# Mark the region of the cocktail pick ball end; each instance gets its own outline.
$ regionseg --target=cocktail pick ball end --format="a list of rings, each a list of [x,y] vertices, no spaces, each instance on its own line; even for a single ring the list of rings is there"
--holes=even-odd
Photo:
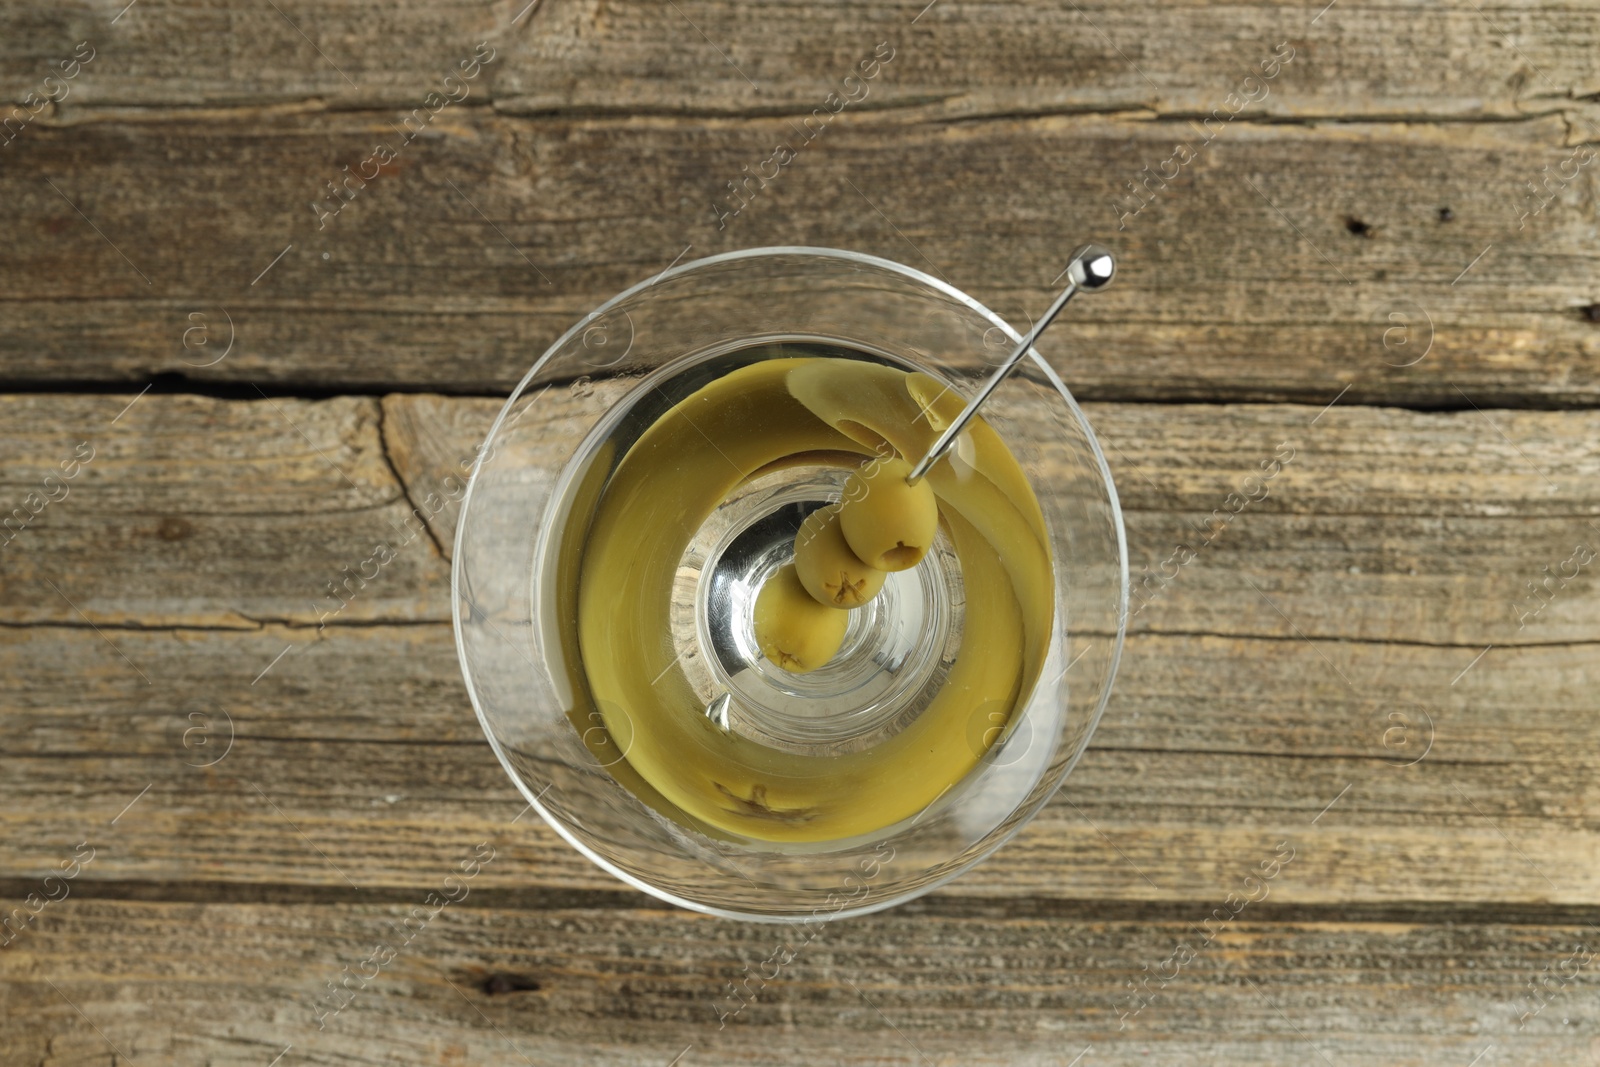
[[[1069,265],[1069,277],[1078,288],[1089,290],[1103,289],[1112,282],[1115,272],[1115,260],[1109,249],[1095,244],[1087,244],[1075,252]]]

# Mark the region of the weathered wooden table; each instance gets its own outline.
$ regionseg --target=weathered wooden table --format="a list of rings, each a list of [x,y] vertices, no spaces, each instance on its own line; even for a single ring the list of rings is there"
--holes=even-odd
[[[0,86],[13,108],[0,147],[0,512],[0,898],[0,1061],[6,1065],[587,1064],[1600,1064],[1596,993],[1600,492],[1600,260],[1597,245],[1600,7],[1540,0],[1479,6],[1065,4],[616,2],[12,1],[0,8]],[[447,609],[451,506],[322,627],[316,601],[443,485],[533,357],[600,300],[682,258],[765,244],[826,244],[877,253],[943,276],[1019,322],[1042,307],[1071,247],[1095,236],[1121,254],[1119,285],[1074,307],[1044,346],[1096,420],[1119,483],[1141,597],[1112,706],[1078,771],[1022,837],[941,893],[870,919],[832,923],[772,979],[749,979],[791,934],[667,909],[601,874],[530,816],[481,737],[457,670]],[[470,888],[387,961],[370,955],[481,841],[496,851]],[[1238,496],[1244,478],[1286,446],[1293,456],[1262,499]],[[759,989],[753,1004],[718,1025],[729,982]],[[1293,851],[1268,882],[1244,880]]]

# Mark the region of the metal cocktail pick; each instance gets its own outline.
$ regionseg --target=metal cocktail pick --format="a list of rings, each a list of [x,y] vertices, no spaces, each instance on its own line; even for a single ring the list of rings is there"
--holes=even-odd
[[[1008,375],[1012,372],[1042,333],[1080,290],[1095,291],[1105,288],[1112,281],[1115,271],[1115,262],[1111,252],[1102,246],[1088,243],[1074,253],[1065,270],[1069,282],[1050,307],[955,419],[912,470],[906,480],[908,484],[916,484],[951,447],[981,406]]]

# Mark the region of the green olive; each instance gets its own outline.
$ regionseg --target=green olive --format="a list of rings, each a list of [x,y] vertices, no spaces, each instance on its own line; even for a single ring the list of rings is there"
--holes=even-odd
[[[938,512],[936,498],[926,478],[911,486],[905,481],[913,467],[902,459],[877,460],[850,474],[844,488],[839,518],[843,536],[855,556],[871,566],[884,571],[903,571],[916,565],[930,548],[937,528]]]
[[[842,533],[838,506],[815,510],[802,524],[795,541],[795,565],[800,581],[811,596],[821,603],[834,608],[855,608],[871,600],[883,587],[887,573],[863,563],[851,550]]]
[[[841,647],[848,623],[848,612],[826,606],[808,594],[791,563],[774,573],[763,585],[756,597],[753,619],[756,639],[764,655],[778,666],[793,673],[806,673],[828,662]]]

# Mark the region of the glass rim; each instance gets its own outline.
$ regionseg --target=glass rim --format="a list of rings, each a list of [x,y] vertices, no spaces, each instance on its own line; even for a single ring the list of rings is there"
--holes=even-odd
[[[883,899],[833,911],[824,921],[869,915],[933,892],[971,870],[1016,836],[1059,791],[1085,752],[1108,704],[1120,666],[1129,614],[1130,578],[1125,524],[1117,490],[1095,429],[1060,376],[1032,346],[1027,354],[1065,401],[1084,434],[1109,501],[1118,552],[1117,624],[1106,678],[1089,718],[1083,745],[1068,758],[1055,789],[1041,798],[1027,815],[952,870],[926,884]],[[451,559],[451,613],[458,663],[478,722],[500,764],[530,807],[571,847],[608,874],[658,900],[701,914],[744,921],[785,924],[810,921],[814,916],[739,911],[687,899],[647,882],[596,853],[539,802],[544,792],[534,793],[518,773],[490,725],[471,676],[461,614],[462,541],[483,458],[490,451],[485,446],[475,456],[458,514]],[[871,254],[823,246],[781,245],[734,250],[674,265],[617,293],[578,320],[551,343],[512,389],[484,438],[484,445],[496,439],[508,415],[543,366],[586,326],[626,300],[664,280],[721,263],[789,255],[867,265],[902,276],[945,295],[991,321],[1016,343],[1023,337],[989,307],[945,281],[902,263]]]

